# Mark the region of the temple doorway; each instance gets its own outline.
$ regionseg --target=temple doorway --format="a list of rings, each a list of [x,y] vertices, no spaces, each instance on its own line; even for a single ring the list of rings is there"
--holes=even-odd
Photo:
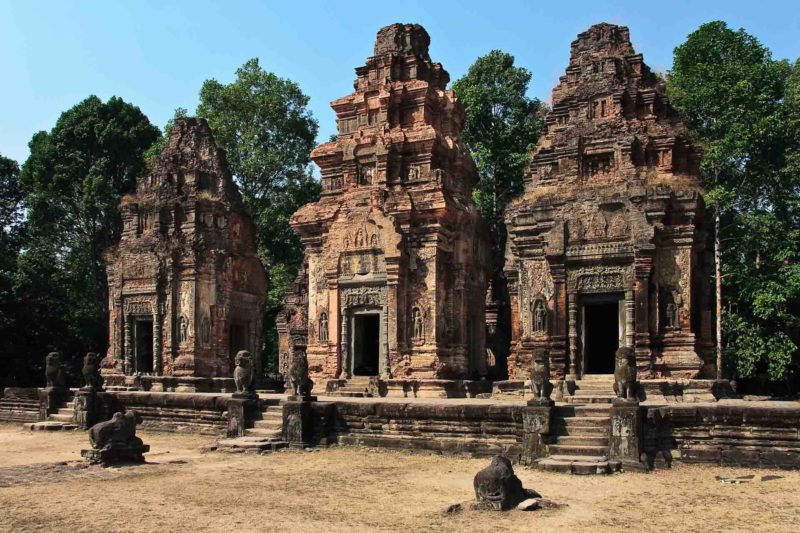
[[[152,319],[136,319],[134,322],[134,336],[135,340],[134,351],[134,357],[135,371],[138,373],[153,373],[153,323]]]
[[[379,359],[380,351],[379,347],[380,329],[380,313],[369,313],[367,314],[357,314],[353,316],[352,326],[353,330],[353,375],[366,376],[377,376],[379,373]]]
[[[604,296],[584,301],[583,310],[583,374],[613,374],[615,367],[615,353],[624,337],[623,331],[624,321],[621,316],[623,308],[623,301],[622,296]]]
[[[230,325],[229,336],[229,364],[231,376],[235,368],[235,357],[239,350],[249,350],[247,339],[248,334],[247,327],[240,323],[233,323]]]

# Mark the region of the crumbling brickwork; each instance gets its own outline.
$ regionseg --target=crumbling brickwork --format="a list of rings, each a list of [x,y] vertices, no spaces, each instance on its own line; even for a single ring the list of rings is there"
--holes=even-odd
[[[511,204],[506,215],[508,242],[505,272],[508,278],[512,305],[512,341],[509,369],[510,378],[525,378],[535,347],[550,348],[552,377],[579,377],[587,373],[612,373],[613,353],[617,346],[634,346],[639,374],[684,377],[711,375],[711,307],[707,282],[706,221],[697,178],[699,154],[687,141],[686,131],[667,100],[663,82],[645,64],[632,47],[627,27],[599,23],[580,35],[572,44],[569,66],[552,93],[552,109],[546,117],[546,131],[538,143],[525,176],[525,193]]]
[[[357,375],[373,375],[385,378],[423,378],[465,379],[485,374],[484,300],[488,260],[485,231],[469,195],[477,179],[476,168],[459,137],[466,114],[452,91],[445,89],[450,75],[428,56],[429,34],[417,24],[394,24],[379,30],[372,57],[356,70],[355,93],[331,102],[337,116],[338,138],[316,148],[311,156],[321,169],[322,196],[319,202],[303,206],[290,221],[303,240],[307,265],[283,319],[281,359],[289,357],[292,344],[306,342],[311,377],[348,378]]]
[[[110,292],[109,315],[110,347],[102,365],[104,375],[137,374],[197,377],[230,377],[233,367],[233,357],[240,348],[250,351],[259,363],[262,308],[267,288],[266,274],[256,254],[253,223],[245,211],[241,197],[228,169],[224,152],[216,146],[210,128],[204,119],[176,119],[165,149],[152,162],[147,174],[138,179],[136,191],[123,197],[120,207],[124,226],[121,241],[107,253],[107,269]]]

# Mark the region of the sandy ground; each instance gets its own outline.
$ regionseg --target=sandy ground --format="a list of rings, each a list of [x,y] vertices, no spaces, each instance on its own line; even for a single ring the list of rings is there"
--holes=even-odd
[[[800,522],[800,472],[771,471],[682,465],[655,473],[581,477],[516,469],[525,486],[567,506],[556,510],[498,513],[466,510],[450,516],[441,512],[447,505],[472,500],[472,476],[489,461],[339,446],[321,451],[284,451],[262,456],[199,452],[209,437],[141,432],[142,439],[152,447],[146,465],[115,468],[88,467],[79,459],[79,450],[88,443],[83,432],[57,433],[25,432],[18,426],[0,424],[0,530],[5,531],[328,531],[594,531],[796,531]],[[756,474],[751,482],[740,484],[722,484],[714,476],[732,477]],[[762,475],[779,477],[762,481]]]

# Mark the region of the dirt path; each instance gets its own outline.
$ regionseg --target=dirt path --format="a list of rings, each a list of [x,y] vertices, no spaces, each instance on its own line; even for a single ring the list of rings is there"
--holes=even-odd
[[[763,471],[709,467],[681,466],[651,474],[628,474],[603,477],[580,477],[516,469],[524,485],[569,506],[559,510],[499,513],[465,511],[451,516],[440,513],[446,505],[472,499],[472,476],[489,461],[346,447],[307,452],[287,451],[261,456],[200,453],[200,446],[209,442],[208,437],[152,433],[140,435],[153,448],[145,466],[104,469],[75,462],[87,438],[80,432],[60,434],[24,433],[16,426],[0,425],[0,530],[121,531],[400,531],[607,531],[634,528],[639,531],[792,531],[800,521],[800,472]],[[732,477],[755,473],[753,481],[736,485],[719,483],[714,476]],[[763,475],[774,475],[780,478],[761,482]]]

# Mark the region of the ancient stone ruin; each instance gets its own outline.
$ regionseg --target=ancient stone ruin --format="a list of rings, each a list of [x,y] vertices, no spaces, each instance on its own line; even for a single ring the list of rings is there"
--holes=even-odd
[[[506,267],[512,310],[512,342],[508,365],[510,379],[525,379],[536,348],[549,348],[552,378],[578,379],[588,374],[613,374],[615,352],[620,345],[633,348],[639,373],[643,376],[688,378],[713,375],[710,297],[707,283],[706,220],[697,179],[699,152],[688,143],[685,130],[666,98],[663,81],[648,68],[631,45],[627,27],[601,23],[580,34],[572,44],[569,66],[552,93],[552,109],[546,117],[546,133],[540,138],[525,176],[525,192],[510,205],[506,214],[508,237]]]
[[[465,117],[464,109],[447,86],[449,74],[428,56],[429,34],[418,24],[393,24],[378,31],[373,54],[356,72],[355,92],[331,103],[337,115],[338,138],[316,148],[311,156],[321,169],[322,199],[299,209],[290,221],[305,245],[306,263],[281,323],[281,368],[289,368],[287,360],[298,346],[306,350],[310,374],[315,380],[369,376],[391,379],[469,379],[486,374],[484,302],[488,264],[486,237],[469,194],[477,180],[476,168],[459,137]]]
[[[107,253],[110,347],[102,365],[107,385],[121,385],[123,375],[149,375],[187,378],[231,377],[235,365],[234,356],[240,349],[252,352],[257,376],[260,372],[261,307],[266,295],[267,283],[265,271],[256,254],[253,223],[245,211],[241,197],[228,169],[224,152],[216,146],[210,128],[204,119],[176,119],[165,148],[152,162],[148,174],[137,180],[136,191],[123,197],[120,206],[124,226],[121,241]],[[184,390],[193,390],[196,386],[188,379],[179,386]]]
[[[133,462],[140,463],[144,462],[143,454],[149,452],[149,445],[145,445],[140,438],[136,436],[136,427],[142,420],[133,410],[125,413],[118,412],[113,415],[111,420],[98,423],[93,426],[87,431],[92,449],[81,450],[81,455],[92,463],[103,464],[110,464],[122,462]]]

